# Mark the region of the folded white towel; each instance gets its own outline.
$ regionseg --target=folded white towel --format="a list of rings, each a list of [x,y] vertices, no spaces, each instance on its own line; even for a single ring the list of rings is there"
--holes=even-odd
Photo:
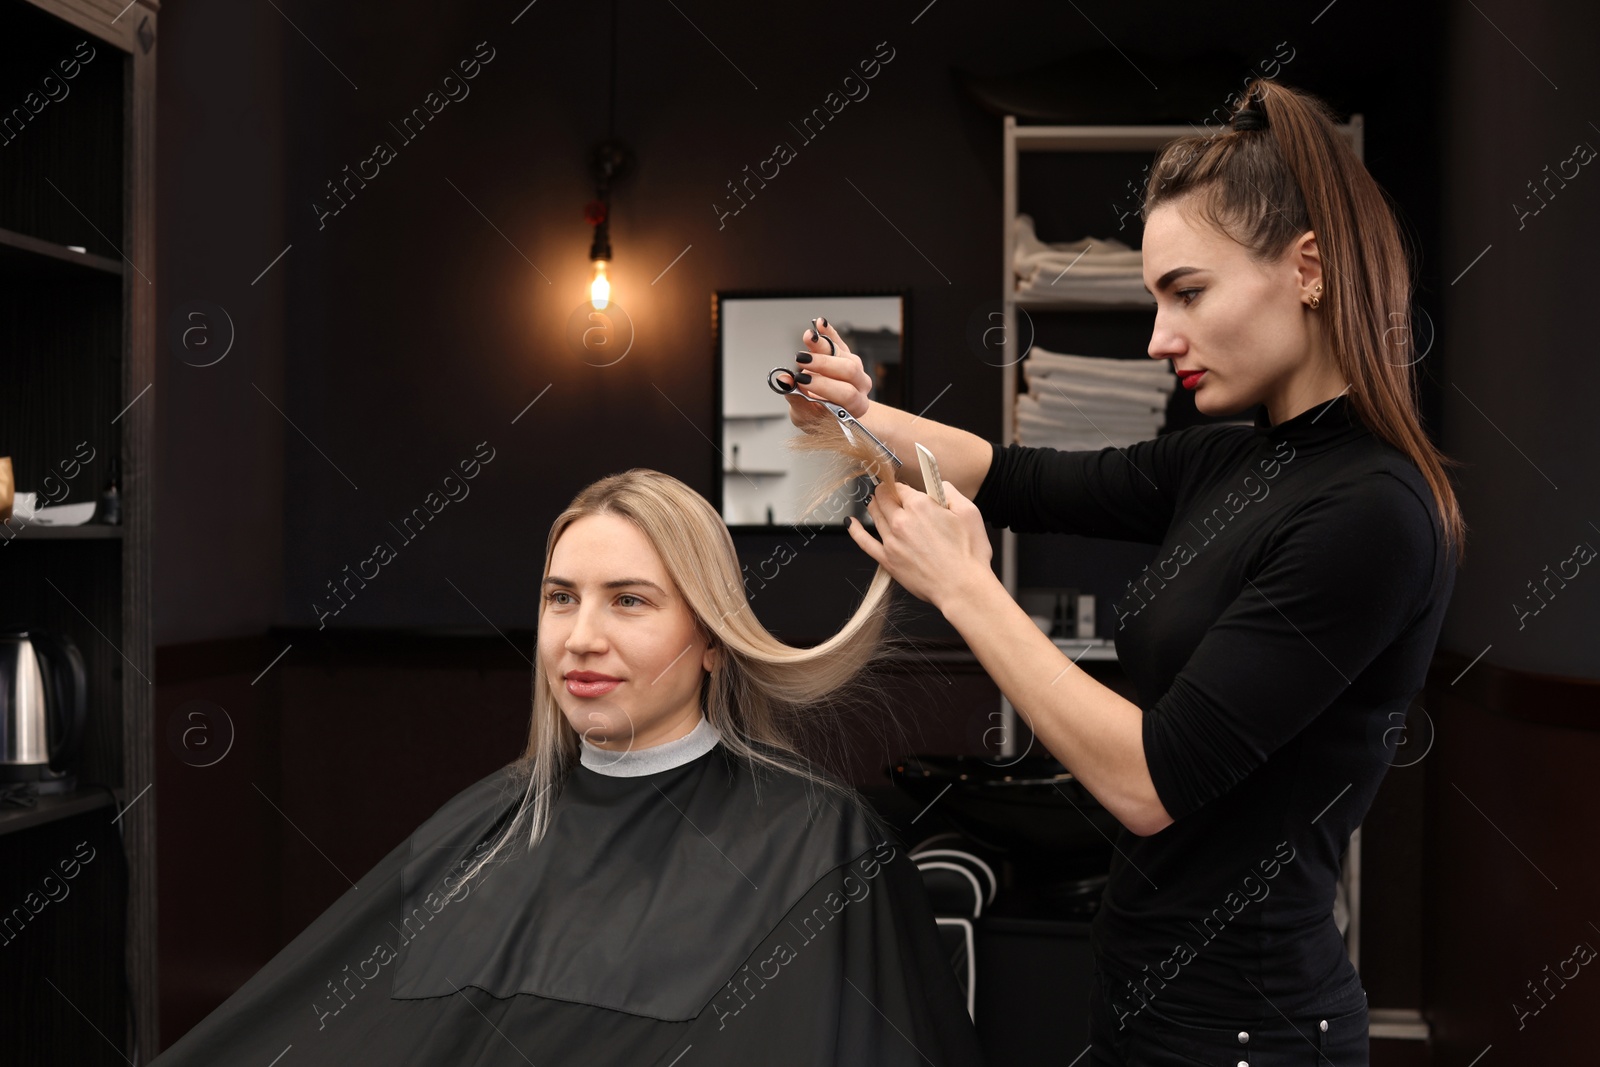
[[[1019,416],[1016,426],[1017,435],[1035,435],[1084,434],[1094,437],[1105,434],[1137,438],[1154,437],[1162,431],[1162,420],[1150,418],[1143,422],[1126,422],[1121,419],[1110,419],[1098,418],[1059,422],[1052,419],[1035,419],[1028,416]]]
[[[1044,379],[1037,388],[1030,387],[1029,395],[1036,397],[1040,403],[1048,407],[1069,407],[1087,401],[1105,401],[1116,402],[1126,411],[1165,410],[1169,394],[1162,390],[1104,383],[1092,383]]]
[[[1081,433],[1043,433],[1025,428],[1019,428],[1015,439],[1018,444],[1033,447],[1045,446],[1065,450],[1095,450],[1107,447],[1123,447],[1157,437],[1154,433],[1139,434],[1131,433],[1085,431]]]
[[[1156,302],[1143,288],[1142,282],[1135,279],[1104,288],[1067,285],[1064,281],[1054,286],[1018,286],[1015,296],[1024,309],[1096,310],[1107,309],[1138,311],[1155,308]]]
[[[1014,224],[1014,267],[1019,275],[1026,276],[1045,264],[1054,263],[1058,272],[1072,263],[1071,273],[1083,269],[1084,276],[1101,275],[1112,272],[1141,274],[1143,253],[1114,238],[1086,237],[1074,242],[1045,243],[1037,237],[1031,216],[1019,213]]]
[[[1013,269],[1018,279],[1016,294],[1030,305],[1088,306],[1154,305],[1154,298],[1144,289],[1141,252],[1114,238],[1086,237],[1074,242],[1044,243],[1037,238],[1030,215],[1020,214],[1015,220]]]
[[[1040,403],[1033,407],[1033,399],[1029,397],[1029,404],[1017,408],[1022,413],[1059,424],[1080,423],[1091,420],[1096,423],[1106,422],[1123,423],[1129,425],[1159,425],[1165,419],[1165,409],[1152,406],[1114,410],[1087,407],[1083,405]]]
[[[1138,421],[1164,418],[1167,404],[1139,403],[1102,399],[1074,399],[1038,394],[1017,394],[1017,411],[1044,418],[1105,418]]]
[[[1063,429],[1075,432],[1111,428],[1121,431],[1147,433],[1159,430],[1165,422],[1165,412],[1150,412],[1131,415],[1095,411],[1073,412],[1069,413],[1029,406],[1019,401],[1016,412],[1017,423],[1030,425],[1038,429]]]
[[[1142,268],[1135,266],[1109,266],[1096,262],[1096,257],[1091,251],[1073,254],[1043,254],[1030,258],[1020,265],[1017,273],[1021,282],[1045,286],[1055,285],[1064,286],[1070,283],[1089,285],[1093,283],[1110,284],[1131,281],[1142,285]]]
[[[1163,399],[1174,391],[1162,380],[1139,381],[1098,377],[1081,374],[1035,374],[1025,372],[1023,376],[1028,392],[1043,395],[1064,390],[1071,396],[1073,387],[1080,387],[1080,391],[1091,386],[1119,390],[1133,390],[1137,392],[1141,401],[1147,399],[1143,394],[1151,392],[1159,393]]]
[[[1048,447],[1063,451],[1097,451],[1109,447],[1123,448],[1156,435],[1120,435],[1116,433],[1072,435],[1040,435],[1019,430],[1016,443],[1029,447]]]
[[[1015,397],[1016,440],[1024,445],[1076,450],[1123,447],[1158,436],[1165,423],[1167,403],[1177,382],[1166,363],[1149,360],[1125,360],[1067,354],[1034,347],[1022,365],[1028,391]]]
[[[1177,381],[1167,362],[1148,359],[1122,359],[1063,354],[1035,346],[1029,352],[1026,360],[1020,365],[1028,376],[1057,376],[1144,385],[1148,387],[1168,387]]]

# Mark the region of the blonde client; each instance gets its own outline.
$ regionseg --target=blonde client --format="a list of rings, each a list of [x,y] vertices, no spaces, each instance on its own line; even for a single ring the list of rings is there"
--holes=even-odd
[[[546,547],[530,735],[522,756],[453,797],[204,1021],[154,1062],[157,1067],[226,1063],[447,1065],[981,1064],[976,1036],[908,851],[849,787],[800,753],[822,758],[837,743],[839,698],[862,692],[865,668],[883,654],[891,580],[880,568],[859,607],[836,636],[810,649],[779,642],[751,613],[730,534],[708,502],[674,477],[637,468],[590,484],[554,522]],[[799,445],[856,451],[838,437]]]

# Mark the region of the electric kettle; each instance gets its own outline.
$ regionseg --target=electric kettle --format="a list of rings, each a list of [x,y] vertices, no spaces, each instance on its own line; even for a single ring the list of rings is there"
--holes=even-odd
[[[0,633],[0,783],[31,782],[40,793],[68,792],[76,787],[76,768],[86,723],[88,688],[84,659],[75,644],[67,637],[36,630]]]

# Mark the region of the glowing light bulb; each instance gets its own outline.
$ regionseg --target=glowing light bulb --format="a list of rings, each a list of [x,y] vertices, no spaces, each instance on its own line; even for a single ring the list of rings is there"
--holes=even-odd
[[[602,310],[607,306],[610,296],[610,284],[606,274],[607,264],[603,259],[593,260],[594,276],[589,288],[591,305],[597,310]]]

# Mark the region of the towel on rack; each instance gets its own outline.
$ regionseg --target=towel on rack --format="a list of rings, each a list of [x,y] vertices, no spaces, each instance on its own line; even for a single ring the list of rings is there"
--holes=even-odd
[[[1130,390],[1140,394],[1139,399],[1149,399],[1142,394],[1159,393],[1162,405],[1172,391],[1165,380],[1155,379],[1141,381],[1119,380],[1080,374],[1046,374],[1032,373],[1024,366],[1023,379],[1029,392],[1037,394],[1048,394],[1063,389],[1074,396],[1085,395],[1082,390],[1090,387],[1113,390]],[[1079,391],[1075,393],[1072,387],[1078,387]]]
[[[1075,242],[1045,243],[1037,238],[1031,216],[1019,213],[1014,224],[1014,269],[1021,278],[1034,278],[1039,271],[1051,270],[1051,274],[1065,270],[1079,277],[1126,278],[1142,278],[1142,252],[1114,238],[1085,237]]]
[[[1177,381],[1166,361],[1113,359],[1060,353],[1035,347],[1021,365],[1027,390],[1015,397],[1016,440],[1021,444],[1066,449],[1121,447],[1156,437],[1165,423],[1167,407]]]
[[[1107,401],[1119,404],[1127,411],[1166,410],[1169,393],[1163,390],[1119,385],[1047,378],[1030,384],[1029,395],[1037,397],[1041,405],[1068,407],[1084,401]]]
[[[1082,433],[1040,433],[1019,428],[1017,440],[1019,444],[1029,447],[1048,447],[1063,451],[1096,451],[1108,447],[1123,448],[1154,437],[1155,433],[1141,434],[1091,431]]]
[[[1025,430],[1030,437],[1048,436],[1061,433],[1098,435],[1104,434],[1136,440],[1146,439],[1159,433],[1164,420],[1159,416],[1138,420],[1100,416],[1085,416],[1062,420],[1051,416],[1040,416],[1019,410],[1016,421],[1020,437]]]
[[[1034,346],[1021,366],[1028,379],[1045,376],[1059,376],[1083,380],[1111,381],[1170,390],[1177,380],[1166,362],[1147,359],[1122,359],[1064,354]]]
[[[1070,281],[1071,273],[1047,272],[1039,280],[1018,282],[1016,297],[1027,307],[1057,306],[1064,309],[1109,307],[1118,309],[1139,310],[1147,306],[1154,309],[1156,301],[1145,290],[1141,278],[1082,278]]]
[[[1128,433],[1146,435],[1157,433],[1166,420],[1162,413],[1152,413],[1142,416],[1113,415],[1102,412],[1062,414],[1054,411],[1042,412],[1038,409],[1025,407],[1020,398],[1016,413],[1017,426],[1027,425],[1038,431],[1046,432],[1056,430]]]
[[[1059,301],[1063,303],[1095,305],[1154,304],[1154,298],[1145,291],[1142,276],[1142,252],[1114,238],[1085,237],[1074,242],[1048,243],[1038,240],[1031,216],[1019,213],[1014,224],[1013,270],[1017,277],[1016,295],[1031,301]]]

